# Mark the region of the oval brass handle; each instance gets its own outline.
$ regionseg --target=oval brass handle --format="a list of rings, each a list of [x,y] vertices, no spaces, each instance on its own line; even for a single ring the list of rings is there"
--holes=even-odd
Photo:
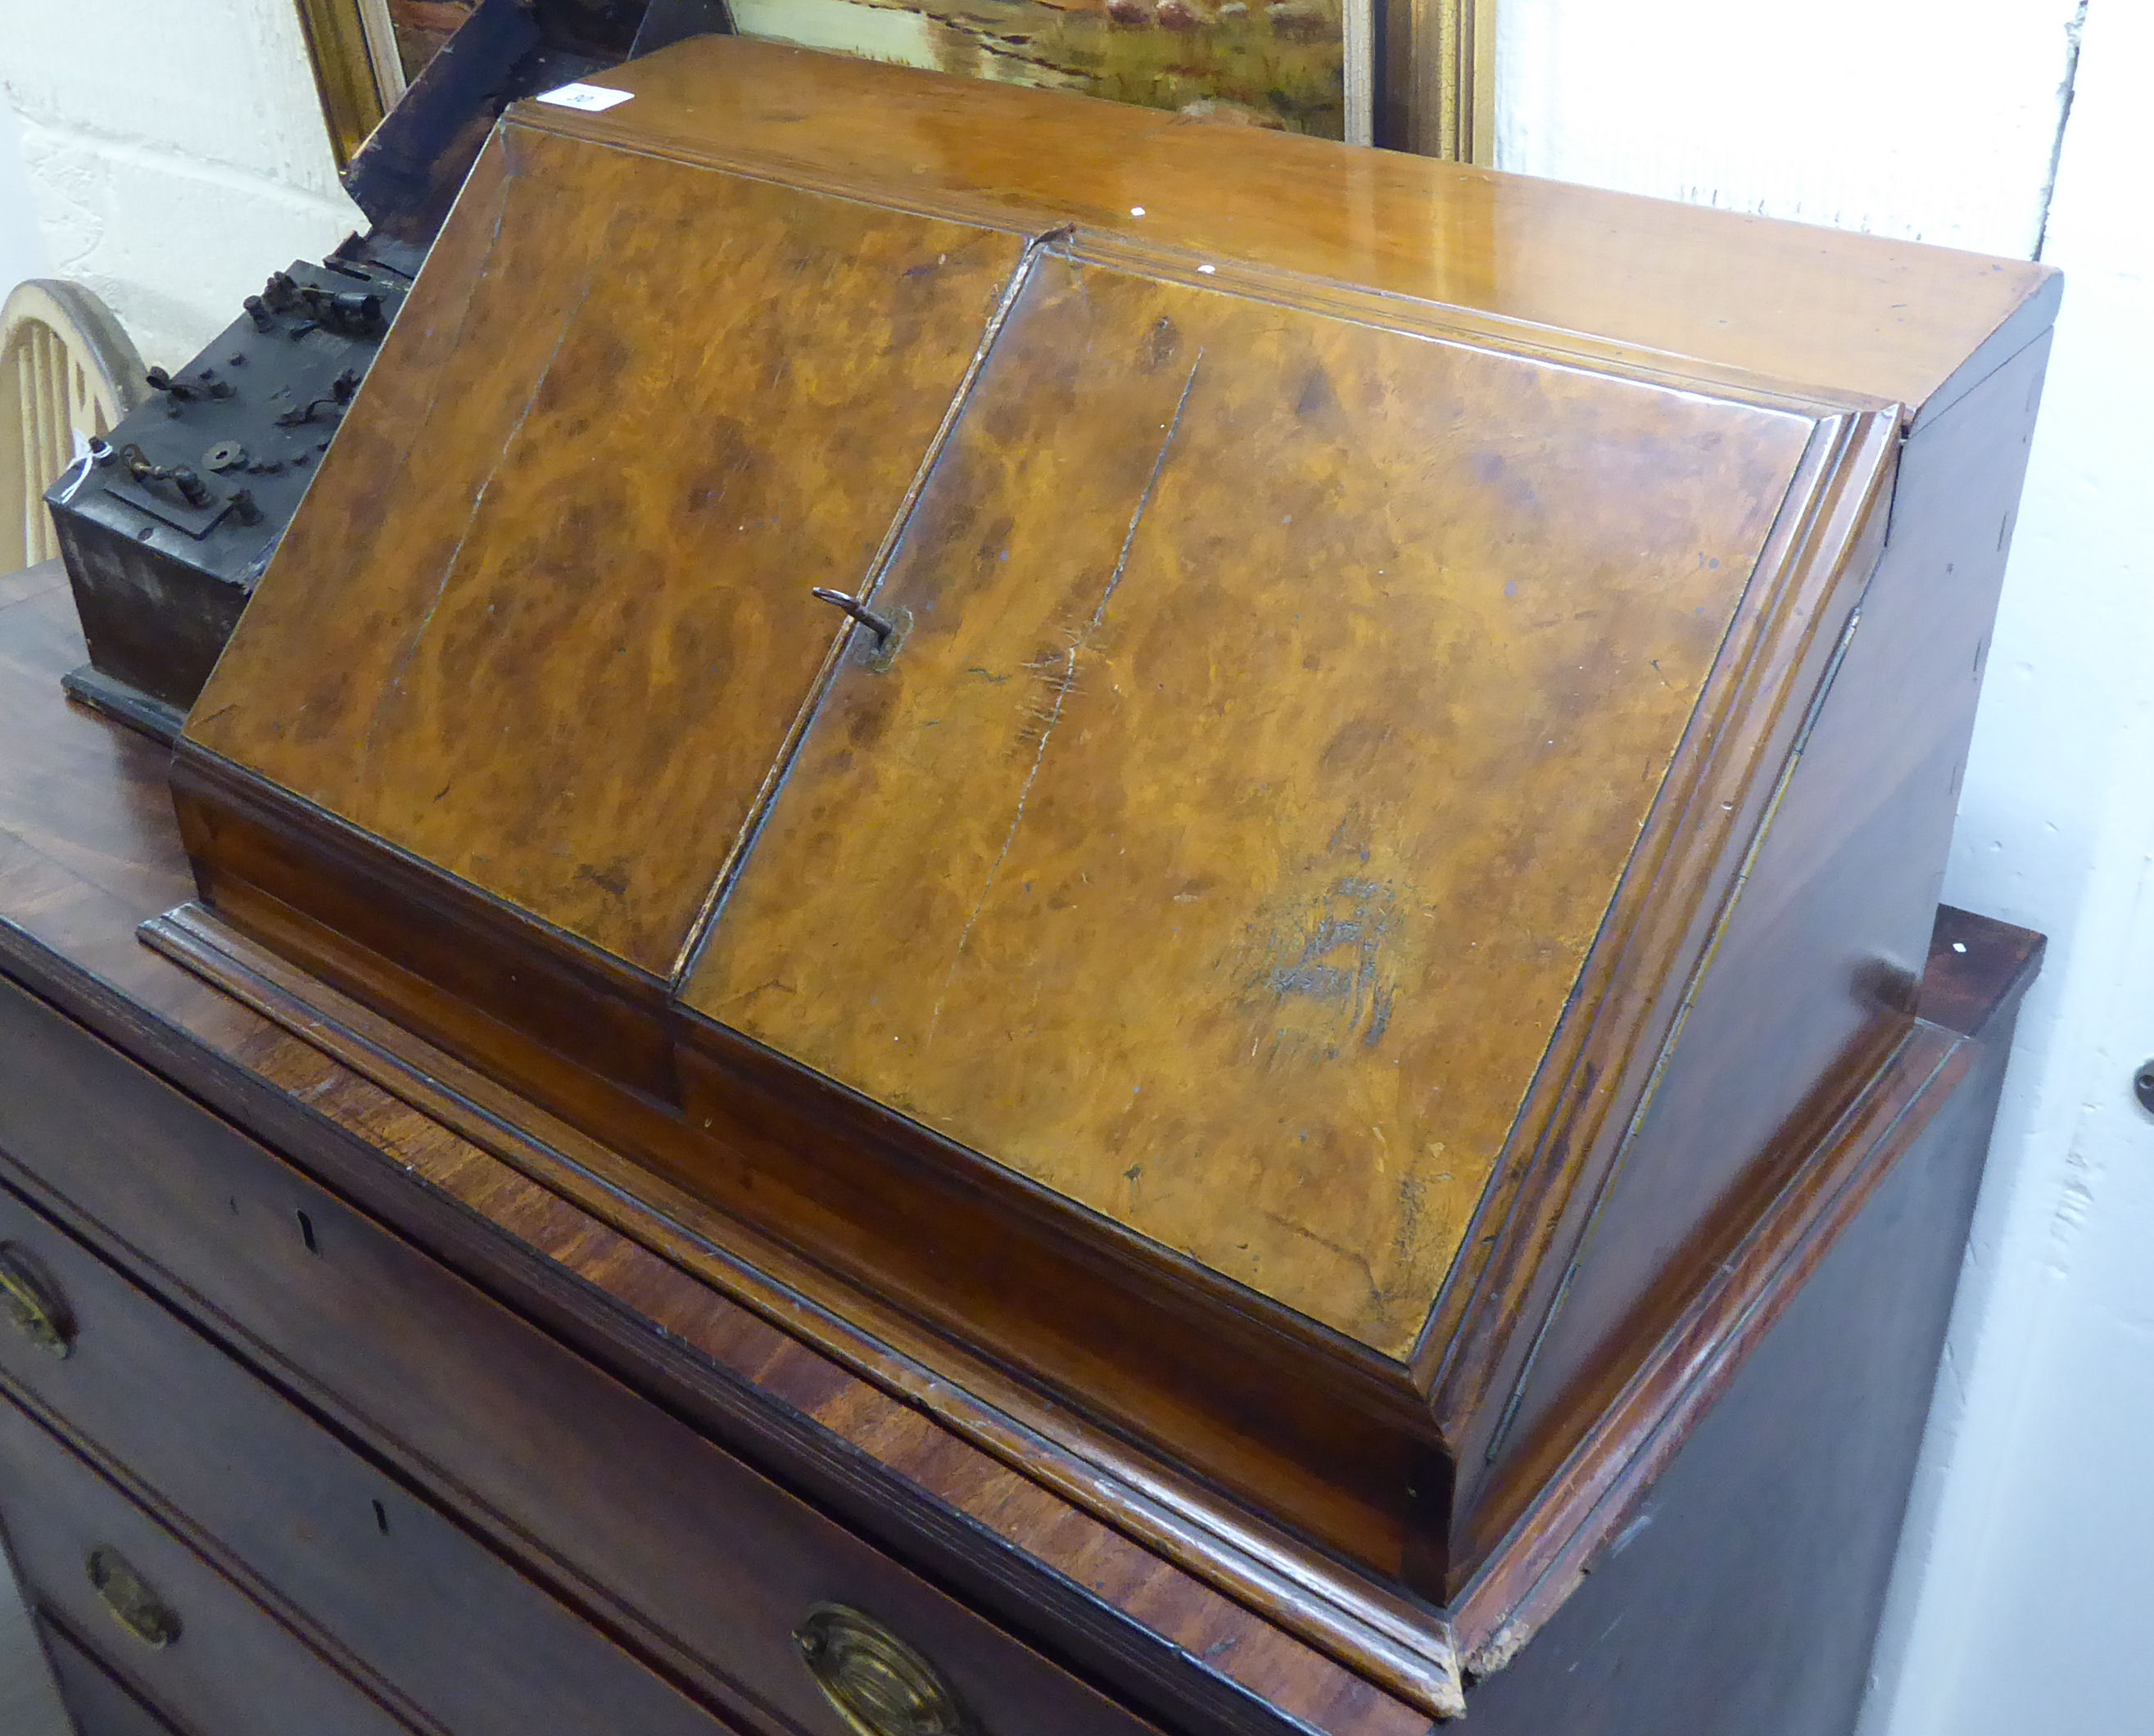
[[[74,1334],[74,1320],[56,1289],[19,1247],[11,1243],[0,1243],[0,1309],[12,1325],[36,1346],[59,1359],[69,1354]]]
[[[162,1649],[179,1638],[181,1626],[176,1614],[154,1592],[119,1552],[109,1546],[100,1546],[89,1552],[85,1565],[89,1580],[109,1613],[139,1642],[151,1649]]]
[[[973,1736],[976,1727],[952,1690],[927,1660],[875,1619],[845,1606],[823,1603],[814,1607],[794,1635],[798,1648],[817,1685],[855,1736]]]

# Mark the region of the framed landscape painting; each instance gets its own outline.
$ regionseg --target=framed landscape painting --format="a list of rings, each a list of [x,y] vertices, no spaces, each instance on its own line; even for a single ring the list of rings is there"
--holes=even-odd
[[[735,28],[742,34],[981,78],[1069,90],[1224,121],[1366,143],[1371,135],[1373,51],[1370,0],[728,0]]]
[[[740,34],[994,80],[1075,91],[1202,118],[1487,163],[1492,146],[1496,0],[722,0]],[[370,129],[474,8],[477,0],[297,0],[338,161],[346,162]],[[632,20],[642,12],[639,0],[611,8]]]

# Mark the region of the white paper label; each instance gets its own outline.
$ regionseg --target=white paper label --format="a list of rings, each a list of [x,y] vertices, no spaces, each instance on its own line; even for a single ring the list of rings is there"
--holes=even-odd
[[[634,93],[577,82],[538,94],[538,101],[594,113],[601,112],[630,100]]]

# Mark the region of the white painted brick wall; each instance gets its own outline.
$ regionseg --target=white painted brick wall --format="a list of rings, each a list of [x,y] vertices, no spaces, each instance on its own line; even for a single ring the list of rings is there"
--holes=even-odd
[[[111,305],[149,361],[176,367],[237,314],[239,300],[293,258],[319,256],[364,221],[340,190],[291,0],[196,0],[186,5],[145,5],[124,0],[77,0],[62,7],[17,3],[0,23],[0,89],[19,119],[19,150],[50,273],[87,283]]]
[[[21,129],[11,107],[0,97],[0,300],[17,283],[25,278],[46,274],[44,247],[36,217],[29,181],[23,166],[19,135]]]

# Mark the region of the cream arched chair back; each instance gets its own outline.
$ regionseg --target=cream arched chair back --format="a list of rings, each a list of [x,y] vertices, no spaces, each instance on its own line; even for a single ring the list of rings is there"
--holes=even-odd
[[[0,309],[0,574],[10,573],[58,554],[58,545],[42,493],[76,457],[87,439],[103,436],[145,396],[144,367],[138,351],[100,299],[81,286],[54,279],[30,279],[19,283]]]

